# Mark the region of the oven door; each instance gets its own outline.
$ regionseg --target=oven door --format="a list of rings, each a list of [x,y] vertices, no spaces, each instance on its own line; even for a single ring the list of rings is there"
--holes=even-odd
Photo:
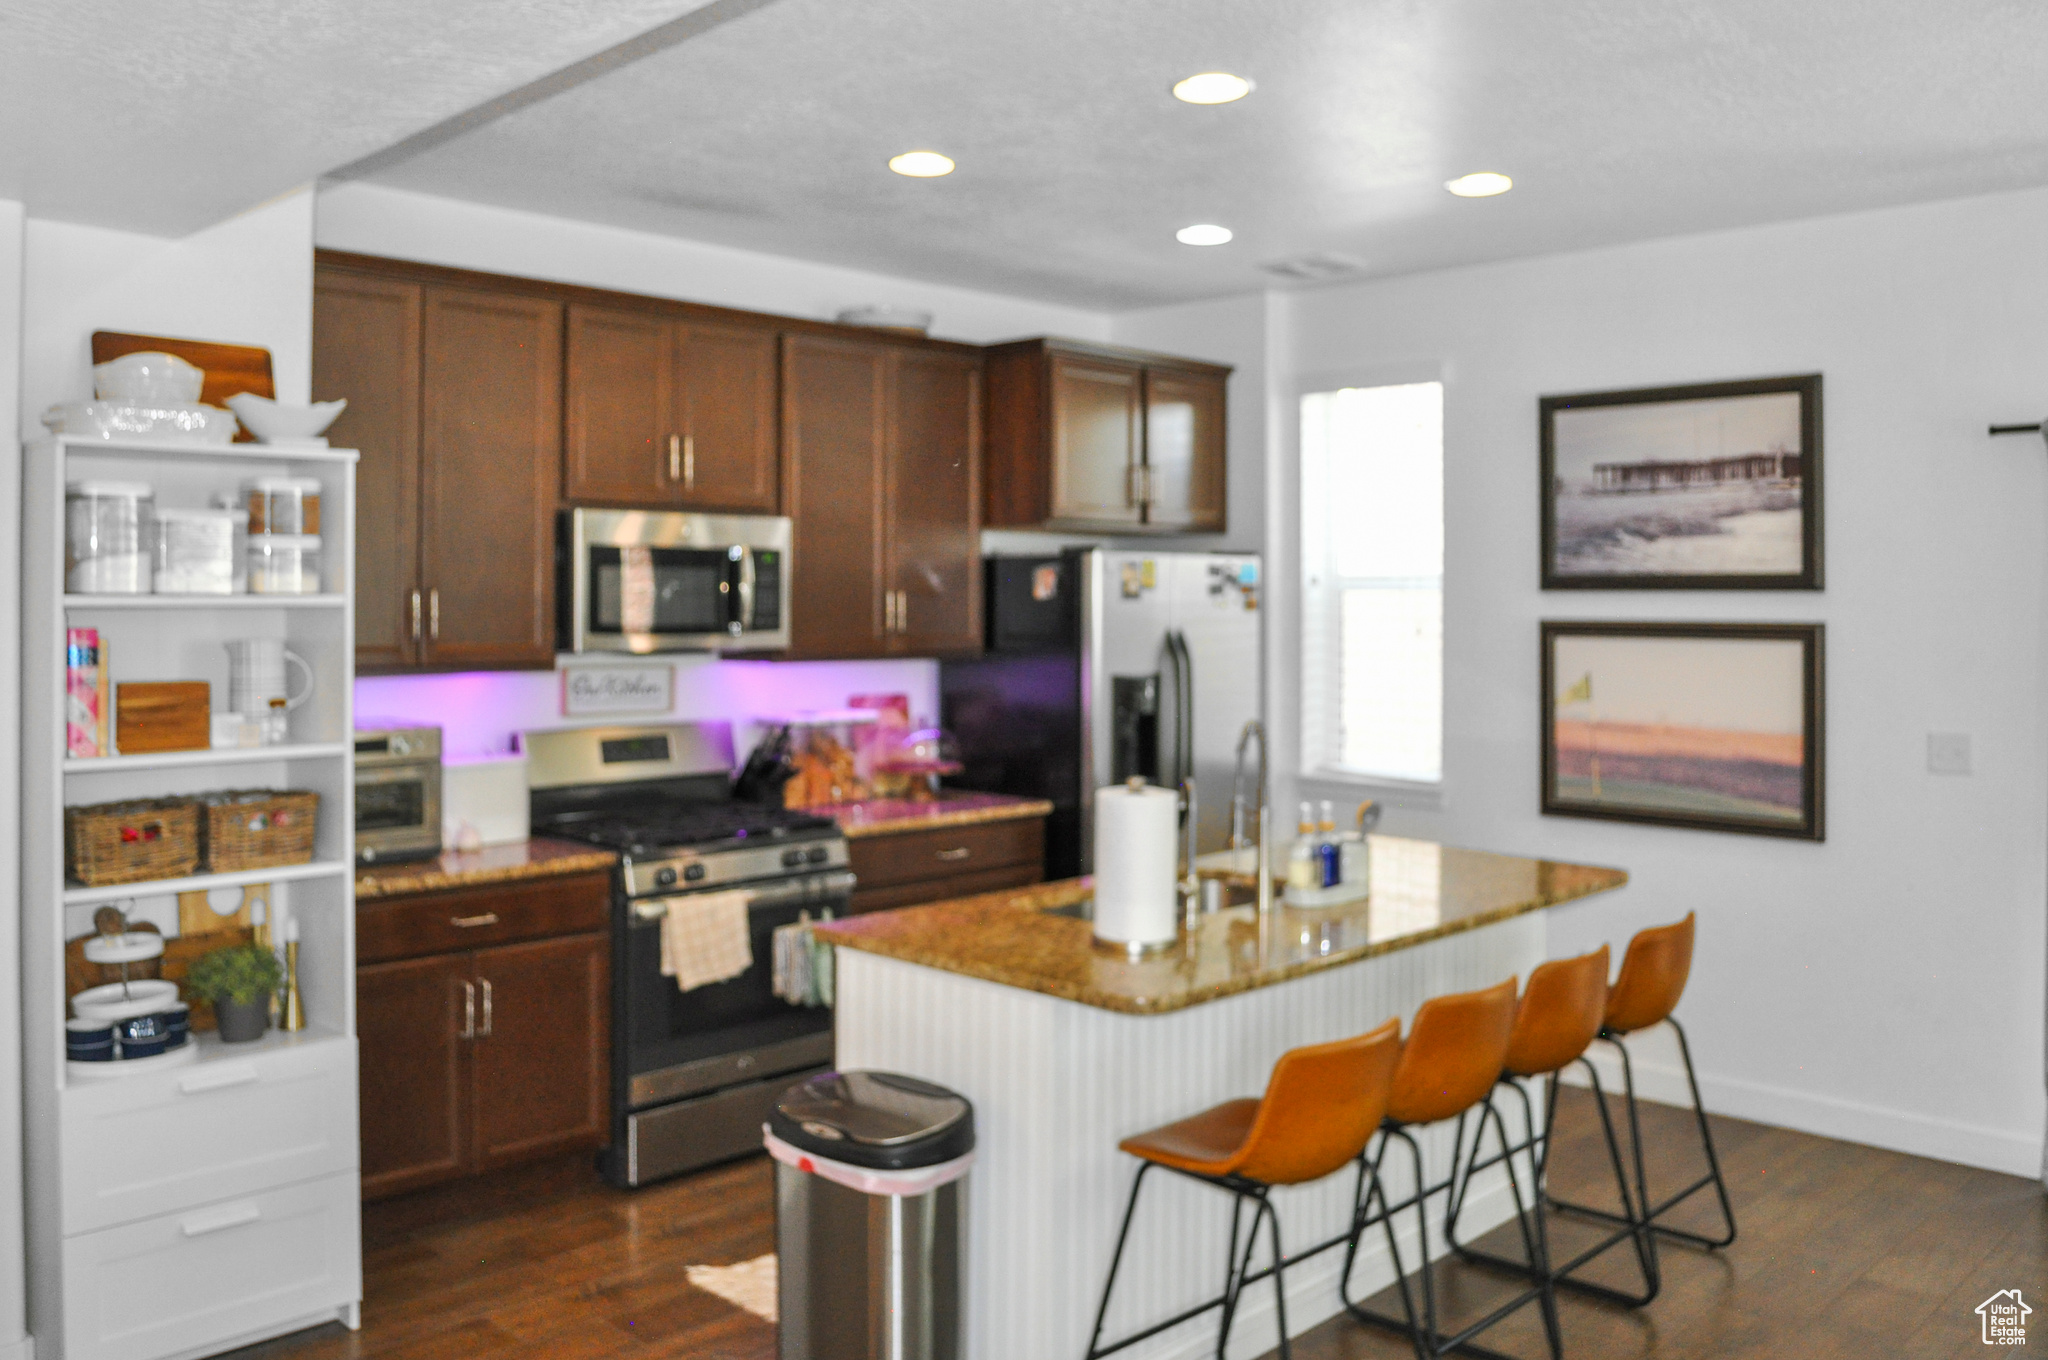
[[[753,965],[737,977],[684,992],[660,970],[661,921],[669,898],[639,898],[629,904],[622,959],[621,1022],[625,1105],[632,1110],[830,1060],[832,1012],[788,1003],[773,993],[773,932],[808,911],[813,918],[844,915],[854,876],[844,871],[770,883],[757,890],[748,910]]]
[[[433,857],[441,851],[441,764],[437,761],[358,766],[355,773],[355,845],[357,861],[365,864]]]
[[[649,652],[725,642],[742,633],[751,609],[755,574],[751,556],[743,547],[709,548],[594,544],[585,548],[585,609],[590,636],[616,639],[632,652]]]

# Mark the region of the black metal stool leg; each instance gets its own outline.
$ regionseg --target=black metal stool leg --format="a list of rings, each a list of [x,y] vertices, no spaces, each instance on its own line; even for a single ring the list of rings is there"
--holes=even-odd
[[[1735,1240],[1737,1229],[1730,1200],[1707,1118],[1702,1103],[1686,1033],[1673,1016],[1666,1019],[1678,1037],[1703,1149],[1709,1164],[1711,1180],[1715,1188],[1726,1227],[1726,1234],[1716,1239],[1709,1239],[1696,1234],[1687,1235],[1687,1240],[1695,1240],[1711,1249],[1726,1247]]]
[[[1114,1283],[1133,1217],[1140,1190],[1152,1163],[1140,1160],[1120,1229],[1089,1346],[1088,1360],[1093,1360],[1101,1353],[1099,1348]]]

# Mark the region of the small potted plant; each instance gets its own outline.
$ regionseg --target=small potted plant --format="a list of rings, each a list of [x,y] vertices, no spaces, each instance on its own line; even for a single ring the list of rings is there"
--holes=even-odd
[[[282,980],[282,968],[274,952],[260,945],[251,944],[219,948],[195,960],[187,976],[187,986],[213,1003],[221,1039],[226,1043],[250,1042],[259,1039],[268,1027],[271,1002]]]

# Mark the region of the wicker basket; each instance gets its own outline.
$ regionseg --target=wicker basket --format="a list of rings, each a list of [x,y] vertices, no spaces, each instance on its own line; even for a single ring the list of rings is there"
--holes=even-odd
[[[218,873],[309,862],[313,857],[319,795],[313,791],[228,790],[201,796],[204,816],[200,831],[200,850],[208,871]]]
[[[201,861],[200,806],[190,798],[133,801],[65,808],[65,842],[67,869],[71,877],[88,887],[177,878],[193,874]]]

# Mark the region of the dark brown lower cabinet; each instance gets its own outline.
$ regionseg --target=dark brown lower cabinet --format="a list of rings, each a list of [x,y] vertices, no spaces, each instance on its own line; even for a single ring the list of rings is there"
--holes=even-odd
[[[849,840],[850,867],[859,882],[849,904],[850,915],[946,900],[1041,882],[1044,876],[1044,817],[1032,817],[960,827],[859,837]]]
[[[608,881],[601,875],[560,882],[512,884],[499,891],[468,889],[370,903],[358,940],[363,957],[374,959],[426,943],[438,932],[474,930],[480,947],[362,964],[357,974],[362,1196],[373,1199],[560,1152],[603,1146],[608,1130],[609,940],[602,926],[608,912]],[[547,928],[547,923],[587,927],[575,933],[483,944]]]

